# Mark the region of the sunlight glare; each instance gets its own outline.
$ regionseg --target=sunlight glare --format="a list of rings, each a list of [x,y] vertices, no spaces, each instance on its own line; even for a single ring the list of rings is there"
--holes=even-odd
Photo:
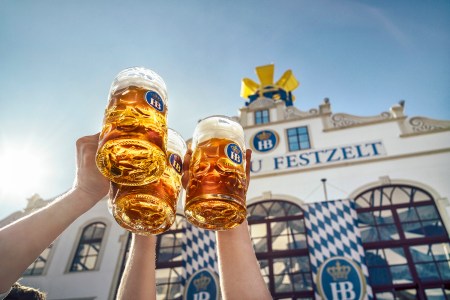
[[[48,172],[46,168],[44,158],[39,152],[34,149],[28,149],[15,145],[8,145],[5,148],[0,150],[0,195],[5,196],[11,196],[28,197],[37,192],[41,189]]]

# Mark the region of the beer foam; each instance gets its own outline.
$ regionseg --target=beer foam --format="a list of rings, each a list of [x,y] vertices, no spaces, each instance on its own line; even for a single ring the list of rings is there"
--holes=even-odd
[[[212,138],[223,138],[231,140],[236,142],[243,149],[245,148],[244,135],[244,131],[241,125],[237,122],[226,116],[211,116],[204,119],[200,120],[196,127],[194,131],[193,140],[199,143],[203,142]]]
[[[135,86],[150,90],[156,91],[161,97],[167,106],[167,90],[166,85],[163,79],[155,72],[149,69],[141,67],[132,67],[123,70],[116,76],[111,86],[109,94],[113,94],[116,90],[124,88],[130,86]]]
[[[170,151],[179,154],[182,158],[186,154],[187,148],[187,146],[183,137],[176,131],[171,128],[168,128],[168,136],[167,147],[168,151]]]

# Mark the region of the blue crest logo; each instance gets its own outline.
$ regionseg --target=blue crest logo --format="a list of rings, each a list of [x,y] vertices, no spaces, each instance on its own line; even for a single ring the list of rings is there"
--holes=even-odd
[[[152,91],[147,91],[145,95],[145,98],[148,104],[155,108],[157,110],[164,113],[165,107],[164,103],[161,97],[156,92]]]
[[[172,153],[169,157],[169,161],[170,165],[174,168],[177,173],[181,174],[182,172],[182,166],[183,164],[182,159],[178,154]]]
[[[217,276],[209,269],[205,268],[196,272],[189,278],[185,289],[184,296],[184,300],[219,300],[219,286]]]
[[[258,131],[253,137],[252,140],[252,148],[257,151],[261,152],[265,152],[269,151],[273,149],[277,146],[279,138],[278,137],[277,133],[274,132],[269,130]]]
[[[338,256],[327,259],[319,268],[316,282],[319,293],[323,299],[334,299],[339,300],[344,299],[363,300],[366,292],[366,284],[365,277],[358,265],[353,261],[348,258],[341,256]]]
[[[242,164],[243,160],[243,155],[242,151],[238,145],[233,143],[229,143],[225,148],[225,152],[228,158],[237,164]]]

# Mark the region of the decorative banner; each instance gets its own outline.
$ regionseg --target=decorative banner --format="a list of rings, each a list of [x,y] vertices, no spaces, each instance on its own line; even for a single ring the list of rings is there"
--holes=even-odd
[[[213,297],[219,294],[219,287],[217,278],[218,270],[216,251],[215,231],[206,230],[196,227],[185,221],[182,249],[183,271],[181,283],[185,292],[185,299],[196,300],[217,299]]]
[[[307,230],[308,245],[315,290],[315,299],[351,300],[373,299],[372,290],[368,283],[368,270],[364,260],[365,256],[357,223],[357,216],[353,201],[347,200],[337,200],[303,205],[302,207],[305,213],[305,223]]]

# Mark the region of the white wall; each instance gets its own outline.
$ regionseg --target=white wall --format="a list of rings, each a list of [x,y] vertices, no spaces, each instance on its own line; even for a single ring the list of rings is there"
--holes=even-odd
[[[116,271],[117,263],[121,246],[119,239],[125,232],[114,220],[107,210],[106,204],[106,200],[102,200],[96,206],[72,223],[56,241],[48,265],[45,276],[29,276],[25,277],[20,281],[24,284],[37,287],[46,292],[49,300],[54,299],[82,298],[97,297],[96,299],[108,299],[113,278]],[[79,272],[68,272],[76,248],[78,243],[82,228],[90,223],[99,221],[104,222],[107,226],[102,244],[102,251],[99,256],[98,269],[93,271]]]
[[[292,121],[251,127],[246,130],[247,148],[251,146],[251,138],[260,130],[271,130],[277,132],[280,138],[280,142],[276,149],[263,153],[253,150],[252,161],[256,163],[259,159],[268,167],[266,172],[262,171],[252,173],[248,196],[248,204],[260,198],[264,192],[288,195],[305,202],[323,201],[325,196],[321,179],[326,178],[328,199],[347,198],[362,187],[380,180],[380,177],[388,177],[393,181],[417,185],[431,192],[437,201],[441,198],[450,199],[450,187],[448,183],[450,160],[450,131],[445,131],[405,137],[400,137],[401,132],[397,121],[391,121],[344,129],[324,131],[321,116],[311,119]],[[343,160],[332,163],[313,164],[288,168],[274,169],[274,159],[311,151],[364,143],[374,141],[382,141],[383,149],[379,155],[366,158]],[[285,133],[285,129],[300,126],[308,126],[312,150],[289,152]],[[282,162],[286,165],[286,157]]]

